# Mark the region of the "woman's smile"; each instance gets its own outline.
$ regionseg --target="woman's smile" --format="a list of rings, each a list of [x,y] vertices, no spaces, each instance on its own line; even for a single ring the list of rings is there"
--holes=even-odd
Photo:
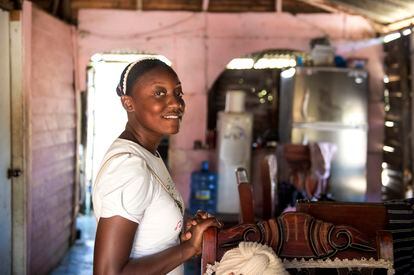
[[[168,119],[177,119],[181,120],[183,115],[181,112],[179,113],[170,113],[162,116],[163,118]]]

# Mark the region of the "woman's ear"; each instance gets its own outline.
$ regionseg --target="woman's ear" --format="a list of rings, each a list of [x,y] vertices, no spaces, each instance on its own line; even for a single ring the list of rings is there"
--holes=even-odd
[[[127,112],[133,112],[134,110],[134,106],[132,100],[133,99],[129,96],[125,95],[120,97],[122,98],[121,99],[122,105]]]

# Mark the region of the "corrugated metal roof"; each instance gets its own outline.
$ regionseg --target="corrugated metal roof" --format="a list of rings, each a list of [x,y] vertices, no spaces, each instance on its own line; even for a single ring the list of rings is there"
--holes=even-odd
[[[342,12],[359,15],[364,17],[376,24],[380,32],[387,32],[409,26],[414,24],[414,0],[298,0],[323,9],[333,12]]]
[[[379,23],[384,24],[389,24],[409,18],[414,17],[414,1],[406,0],[328,0],[332,5],[336,5],[353,10],[357,13],[361,15],[365,16]]]

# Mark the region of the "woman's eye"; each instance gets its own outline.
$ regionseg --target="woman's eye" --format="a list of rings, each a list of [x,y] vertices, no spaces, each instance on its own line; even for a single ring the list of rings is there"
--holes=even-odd
[[[184,94],[181,89],[176,89],[174,92],[175,96],[181,98],[182,98]]]
[[[181,90],[180,92],[177,92],[176,95],[181,98],[182,98],[184,94]]]
[[[154,94],[157,96],[162,96],[166,94],[166,91],[161,89],[156,89],[158,90],[155,90]]]

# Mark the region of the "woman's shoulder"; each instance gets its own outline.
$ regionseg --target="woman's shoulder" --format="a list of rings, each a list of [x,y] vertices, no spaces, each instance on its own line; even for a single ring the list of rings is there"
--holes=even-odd
[[[136,171],[137,168],[146,168],[148,162],[142,154],[138,154],[136,149],[132,143],[132,142],[117,138],[111,145],[108,149],[104,156],[100,166],[100,172],[105,174],[114,170],[120,172],[124,170],[128,170],[132,167],[136,168],[131,171]]]
[[[119,160],[120,160],[133,157],[136,158],[144,160],[145,159],[142,155],[137,153],[137,149],[132,142],[129,141],[124,139],[117,138],[110,146],[106,152],[103,158],[102,163],[103,164],[108,161],[113,162],[114,159]]]
[[[107,154],[122,152],[127,153],[133,153],[140,149],[137,146],[137,144],[131,141],[124,139],[120,138],[116,138],[110,146],[107,152]]]
[[[155,158],[155,159],[159,157],[155,156],[150,152],[146,149],[140,145],[132,141],[125,139],[121,138],[117,138],[112,144],[108,150],[108,151],[106,155],[123,154],[121,153],[127,154],[131,154],[135,156],[139,157],[145,160],[150,161]]]
[[[112,188],[118,188],[127,184],[128,183],[138,182],[145,183],[149,183],[148,179],[150,178],[150,171],[148,168],[148,164],[144,157],[136,153],[130,145],[121,140],[121,141],[116,140],[110,147],[104,157],[97,175],[94,181],[94,187],[99,189]]]

